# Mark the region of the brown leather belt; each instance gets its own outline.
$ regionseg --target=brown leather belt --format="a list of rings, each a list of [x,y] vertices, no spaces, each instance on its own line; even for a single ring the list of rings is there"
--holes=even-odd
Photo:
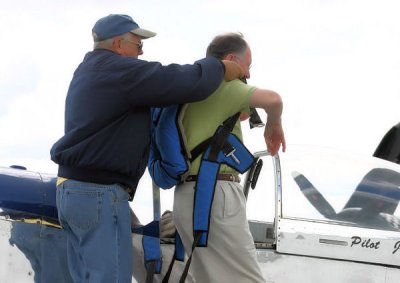
[[[240,178],[238,175],[232,174],[221,173],[217,175],[217,180],[228,181],[240,183]],[[198,175],[190,175],[184,180],[187,182],[197,181]]]

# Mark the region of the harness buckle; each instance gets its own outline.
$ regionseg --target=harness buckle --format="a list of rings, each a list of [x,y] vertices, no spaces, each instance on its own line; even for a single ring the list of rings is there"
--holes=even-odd
[[[224,153],[226,157],[230,157],[238,164],[240,164],[240,160],[236,157],[234,153],[235,153],[236,149],[233,147],[230,149],[232,150],[227,153]]]

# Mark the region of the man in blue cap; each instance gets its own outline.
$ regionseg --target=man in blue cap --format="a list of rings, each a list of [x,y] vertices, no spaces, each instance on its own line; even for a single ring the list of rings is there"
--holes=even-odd
[[[74,282],[132,282],[132,261],[131,216],[128,200],[132,200],[138,183],[145,170],[148,158],[150,139],[150,107],[180,104],[202,100],[211,94],[219,86],[223,79],[230,80],[243,76],[240,66],[229,61],[222,61],[211,57],[197,61],[192,65],[181,65],[173,64],[164,66],[157,62],[149,62],[137,59],[143,52],[142,40],[155,36],[155,33],[141,28],[129,15],[112,14],[97,21],[93,28],[94,50],[86,54],[82,62],[75,71],[67,93],[65,111],[65,135],[54,144],[51,150],[51,159],[59,165],[57,188],[57,204],[59,219],[67,234],[67,249],[69,269]]]

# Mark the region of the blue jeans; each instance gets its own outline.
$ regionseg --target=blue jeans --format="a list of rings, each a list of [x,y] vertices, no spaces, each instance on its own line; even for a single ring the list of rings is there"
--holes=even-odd
[[[128,200],[130,195],[118,184],[107,185],[90,183],[72,180],[68,180],[57,187],[57,205],[59,220],[67,235],[67,256],[70,273],[75,283],[95,283],[132,282],[133,257],[132,252],[131,215]]]
[[[10,243],[17,246],[24,254],[29,261],[34,272],[34,282],[37,283],[73,283],[71,276],[67,267],[66,241],[65,232],[62,230],[48,226],[39,224],[33,224],[15,221],[12,224]]]

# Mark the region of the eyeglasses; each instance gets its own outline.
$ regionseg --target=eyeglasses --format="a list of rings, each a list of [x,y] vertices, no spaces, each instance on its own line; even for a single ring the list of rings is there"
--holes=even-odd
[[[247,63],[243,61],[243,56],[238,55],[234,54],[234,55],[236,59],[237,63],[242,62],[242,64],[243,64]],[[246,65],[249,70],[252,68],[252,64],[251,63],[247,65]]]
[[[139,51],[141,51],[143,47],[143,42],[141,42],[141,41],[137,43],[137,42],[132,41],[125,38],[123,38],[124,40],[134,44],[137,46]]]

